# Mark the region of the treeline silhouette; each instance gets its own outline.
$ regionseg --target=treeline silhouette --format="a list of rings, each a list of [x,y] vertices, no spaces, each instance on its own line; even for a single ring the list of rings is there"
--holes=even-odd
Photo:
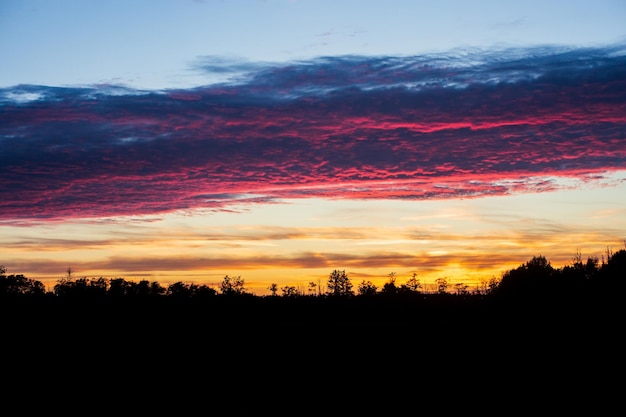
[[[577,324],[595,317],[606,323],[622,313],[626,282],[626,250],[622,249],[601,260],[590,256],[585,262],[580,255],[574,257],[572,263],[561,268],[554,268],[544,256],[533,256],[530,260],[492,280],[481,290],[470,291],[464,286],[450,288],[445,280],[439,280],[436,292],[425,292],[415,275],[405,283],[398,284],[394,274],[390,274],[389,281],[379,289],[369,281],[362,281],[355,287],[345,271],[335,270],[329,274],[324,293],[320,288],[307,294],[293,291],[293,287],[284,287],[281,295],[277,295],[276,284],[271,284],[272,295],[259,296],[249,293],[242,278],[225,276],[218,289],[192,283],[176,282],[167,286],[145,280],[136,282],[118,278],[73,278],[69,269],[67,276],[57,281],[52,290],[47,292],[43,283],[20,274],[8,274],[5,267],[0,268],[0,300],[5,318],[21,319],[39,314],[39,320],[50,319],[58,325],[69,324],[74,320],[99,317],[103,328],[114,322],[127,327],[126,319],[151,318],[144,326],[170,323],[177,317],[188,326],[201,320],[212,325],[211,330],[246,329],[256,331],[286,330],[301,326],[307,329],[316,328],[402,326],[420,324],[421,329],[462,328],[464,323],[473,328],[479,323],[487,323],[495,317],[539,323],[557,315],[561,318]]]
[[[329,275],[324,292],[311,282],[308,295],[292,286],[281,287],[282,294],[278,296],[278,286],[274,283],[270,284],[271,296],[257,296],[247,291],[244,278],[225,275],[218,289],[206,285],[179,281],[165,286],[155,281],[142,280],[138,282],[119,278],[73,278],[71,268],[67,270],[67,276],[58,280],[52,290],[47,290],[41,281],[30,279],[22,274],[7,274],[7,268],[0,264],[0,296],[4,302],[11,300],[41,300],[48,298],[66,301],[106,299],[117,301],[144,301],[148,299],[195,300],[209,301],[222,300],[235,301],[264,299],[273,300],[279,298],[309,302],[312,297],[319,299],[340,299],[343,303],[354,297],[371,300],[407,299],[413,303],[430,299],[440,302],[447,300],[462,301],[472,299],[543,300],[557,301],[577,296],[593,295],[598,296],[620,293],[626,281],[626,248],[613,253],[608,252],[606,261],[600,262],[597,257],[589,257],[584,263],[579,253],[574,257],[572,263],[561,268],[554,268],[544,255],[534,256],[527,262],[514,269],[505,272],[500,279],[493,278],[484,286],[470,291],[466,285],[458,284],[451,288],[445,278],[436,279],[436,291],[423,291],[423,286],[415,274],[404,283],[398,285],[395,273],[389,274],[389,280],[380,289],[370,281],[363,280],[355,287],[345,270],[333,270]]]
[[[256,296],[247,292],[242,278],[226,276],[218,288],[178,282],[164,287],[156,282],[68,276],[59,280],[50,292],[39,281],[0,270],[0,311],[3,354],[14,388],[32,386],[36,374],[38,386],[59,387],[56,395],[69,401],[86,394],[94,405],[112,400],[117,405],[127,392],[144,401],[138,386],[167,396],[169,390],[189,390],[204,399],[207,392],[198,393],[198,387],[218,389],[221,395],[237,395],[228,408],[233,412],[250,405],[244,398],[242,386],[280,389],[297,396],[300,388],[313,383],[342,388],[353,384],[366,394],[374,385],[379,390],[419,380],[444,391],[451,384],[474,389],[487,381],[497,388],[516,391],[525,398],[540,387],[547,392],[568,385],[578,389],[606,386],[605,374],[623,357],[624,300],[626,277],[626,250],[620,250],[604,259],[575,257],[570,265],[555,269],[544,256],[536,256],[489,283],[484,291],[468,291],[463,287],[450,289],[443,280],[434,292],[423,291],[416,277],[399,284],[393,275],[380,290],[366,281],[354,286],[344,270],[331,271],[324,292],[303,294],[286,289],[279,295]],[[154,407],[162,398],[150,397]],[[222,398],[213,394],[214,403]]]

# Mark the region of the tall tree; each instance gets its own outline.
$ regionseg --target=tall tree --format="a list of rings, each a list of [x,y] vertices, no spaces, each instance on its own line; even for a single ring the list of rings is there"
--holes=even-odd
[[[400,292],[405,293],[418,293],[422,286],[419,280],[416,273],[413,273],[412,278],[408,279],[406,283],[401,285],[400,288]]]
[[[397,294],[398,290],[398,288],[396,284],[396,272],[392,272],[388,274],[389,279],[383,286],[381,293],[387,295],[393,295]]]
[[[354,294],[352,288],[352,284],[348,276],[345,271],[333,270],[330,274],[328,279],[327,288],[327,294],[335,296],[349,296]]]
[[[271,283],[269,287],[268,288],[270,291],[273,297],[277,295],[278,287],[276,283]]]
[[[449,285],[447,279],[444,277],[440,277],[435,280],[436,285],[437,289],[437,293],[442,294],[446,293]]]

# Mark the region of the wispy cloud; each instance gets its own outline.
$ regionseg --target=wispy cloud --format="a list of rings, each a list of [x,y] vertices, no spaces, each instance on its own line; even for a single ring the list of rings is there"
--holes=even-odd
[[[192,251],[187,253],[183,250],[154,255],[155,248],[146,248],[133,256],[125,255],[121,251],[111,256],[95,260],[83,260],[68,256],[60,258],[49,250],[37,252],[48,257],[22,259],[18,254],[11,264],[13,270],[28,270],[36,276],[51,275],[60,278],[69,265],[80,274],[84,271],[116,271],[120,274],[134,276],[145,273],[157,275],[163,273],[175,277],[178,272],[187,277],[194,272],[225,274],[229,271],[239,274],[254,270],[273,269],[320,269],[326,271],[336,267],[347,268],[356,273],[362,274],[369,270],[399,268],[405,271],[416,269],[422,274],[442,274],[461,264],[475,273],[496,270],[504,265],[517,265],[527,260],[534,250],[562,248],[556,253],[551,252],[550,258],[557,265],[569,264],[576,249],[567,247],[571,240],[592,242],[595,247],[601,247],[606,240],[606,234],[577,232],[567,234],[557,233],[547,235],[519,230],[507,234],[480,234],[469,236],[456,234],[436,235],[442,241],[437,244],[416,245],[414,240],[412,250],[396,246],[385,249],[385,242],[379,242],[380,247],[372,250],[362,250],[357,253],[338,250],[315,251],[273,252],[239,254],[233,253],[218,256]],[[40,247],[45,248],[47,242],[41,242]],[[89,243],[95,247],[104,243]],[[77,249],[79,242],[71,242]],[[63,252],[71,253],[71,247]],[[485,256],[484,250],[492,252]]]
[[[194,68],[220,74],[237,74],[230,81],[186,90],[138,91],[116,86],[72,87],[17,86],[0,90],[0,220],[145,215],[197,208],[226,210],[243,203],[267,203],[290,197],[440,199],[551,190],[562,186],[558,178],[601,178],[604,172],[626,169],[626,56],[623,45],[603,48],[567,49],[549,47],[492,51],[462,51],[426,56],[379,57],[357,56],[327,57],[283,64],[253,63],[208,57],[200,59]]]

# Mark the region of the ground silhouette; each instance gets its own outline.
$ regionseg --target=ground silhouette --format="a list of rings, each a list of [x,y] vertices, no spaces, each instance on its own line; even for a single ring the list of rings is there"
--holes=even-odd
[[[418,291],[390,291],[348,295],[254,296],[242,291],[210,291],[206,288],[180,285],[162,293],[157,286],[133,284],[120,280],[65,279],[55,292],[45,292],[37,282],[19,275],[0,274],[0,309],[5,381],[11,389],[5,391],[5,398],[29,392],[29,398],[46,397],[49,404],[77,405],[76,397],[114,412],[127,406],[121,399],[129,397],[138,410],[168,410],[179,414],[188,407],[227,402],[229,414],[267,410],[294,411],[293,407],[324,410],[328,408],[307,404],[318,394],[325,396],[343,395],[340,409],[349,412],[375,410],[372,395],[403,393],[379,412],[394,415],[393,406],[409,400],[456,397],[465,404],[469,393],[494,406],[489,397],[512,398],[512,404],[536,404],[540,397],[562,407],[564,399],[555,393],[567,391],[566,401],[597,401],[594,392],[603,391],[603,401],[596,404],[595,412],[611,401],[606,398],[616,387],[609,377],[623,361],[624,294],[626,251],[622,249],[600,264],[597,260],[577,261],[561,269],[554,268],[540,255],[504,274],[501,281],[485,293],[422,293]],[[184,399],[177,402],[167,394],[175,392]],[[265,396],[251,400],[260,391]]]
[[[357,295],[345,274],[331,273],[328,281],[340,279],[341,285],[332,285],[329,293],[316,295],[256,296],[245,292],[243,280],[227,278],[220,291],[199,285],[176,283],[165,289],[152,282],[131,283],[120,278],[112,279],[63,278],[50,293],[43,290],[43,284],[20,275],[7,275],[4,268],[0,277],[0,299],[6,335],[13,333],[38,338],[41,342],[54,340],[60,346],[78,341],[91,341],[102,345],[133,342],[158,345],[167,341],[217,341],[227,345],[247,335],[259,343],[322,343],[341,340],[355,345],[372,340],[403,343],[412,338],[427,337],[431,343],[453,337],[482,341],[498,338],[501,342],[508,338],[520,339],[568,337],[577,339],[588,336],[603,337],[594,333],[615,323],[622,312],[626,272],[626,250],[620,250],[601,263],[590,257],[585,264],[580,258],[562,269],[553,268],[545,257],[537,256],[516,268],[505,273],[500,281],[485,292],[423,293],[417,290],[366,292]]]

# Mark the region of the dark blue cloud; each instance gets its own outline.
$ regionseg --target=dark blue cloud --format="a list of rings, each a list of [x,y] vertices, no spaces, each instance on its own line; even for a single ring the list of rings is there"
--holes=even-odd
[[[261,64],[234,62],[216,57],[206,57],[208,64],[196,66],[210,73],[234,72],[240,75],[225,84],[247,86],[269,92],[283,92],[290,96],[297,94],[307,96],[338,90],[357,88],[361,90],[381,88],[405,87],[413,90],[440,87],[446,88],[455,87],[460,88],[478,84],[492,84],[531,81],[541,76],[558,76],[562,78],[575,78],[580,75],[591,76],[590,68],[599,68],[604,74],[611,65],[618,71],[621,65],[618,58],[626,52],[623,45],[601,48],[538,47],[523,49],[481,50],[463,50],[438,54],[411,56],[329,56],[279,65],[266,63]]]
[[[548,189],[542,180],[509,186],[501,180],[551,176],[576,176],[626,169],[626,47],[619,45],[602,48],[538,48],[491,51],[465,51],[429,56],[374,57],[360,56],[328,57],[282,64],[254,63],[204,58],[195,65],[205,71],[238,74],[229,81],[190,89],[139,92],[122,86],[56,87],[22,85],[0,90],[0,219],[143,214],[198,207],[220,208],[242,201],[269,202],[277,198],[319,196],[333,198],[445,198]],[[393,179],[395,188],[384,185]]]

